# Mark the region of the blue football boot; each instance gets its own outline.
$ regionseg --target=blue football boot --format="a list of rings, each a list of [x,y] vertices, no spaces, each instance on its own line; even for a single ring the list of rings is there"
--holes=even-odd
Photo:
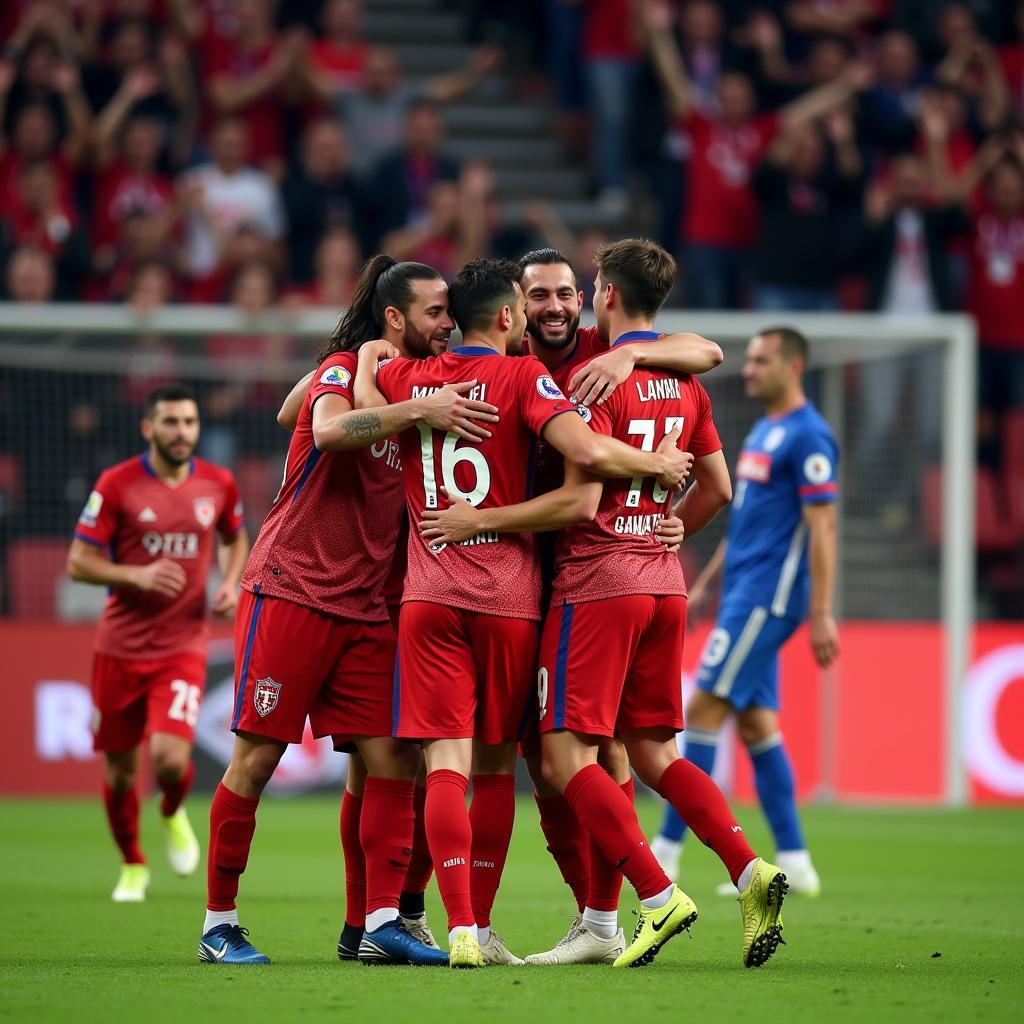
[[[398,920],[390,920],[374,931],[365,933],[358,948],[358,960],[366,965],[391,965],[448,966],[448,953],[429,946],[410,935]]]
[[[225,923],[212,928],[201,937],[198,949],[198,957],[201,962],[216,964],[267,965],[271,962],[269,958],[258,950],[247,940],[248,930],[239,926]]]

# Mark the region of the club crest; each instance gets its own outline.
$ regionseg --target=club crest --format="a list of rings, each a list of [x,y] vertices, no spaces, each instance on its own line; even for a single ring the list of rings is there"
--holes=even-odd
[[[254,706],[257,713],[261,718],[265,717],[274,710],[277,705],[282,684],[269,677],[257,680],[254,695]]]
[[[213,498],[194,498],[194,512],[197,520],[204,529],[208,529],[213,523],[216,516],[216,507]]]

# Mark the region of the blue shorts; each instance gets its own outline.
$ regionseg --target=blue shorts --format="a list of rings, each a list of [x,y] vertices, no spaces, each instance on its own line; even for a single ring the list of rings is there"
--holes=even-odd
[[[799,626],[799,620],[772,616],[765,606],[739,606],[721,609],[715,626],[704,645],[696,684],[700,689],[729,702],[737,711],[754,706],[778,710],[778,652]]]

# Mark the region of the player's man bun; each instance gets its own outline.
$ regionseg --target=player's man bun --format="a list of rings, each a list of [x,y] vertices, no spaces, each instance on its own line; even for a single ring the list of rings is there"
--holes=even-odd
[[[352,300],[326,346],[317,356],[318,365],[334,353],[345,351],[357,351],[363,343],[381,337],[384,332],[384,312],[390,305],[406,315],[414,297],[412,282],[418,280],[443,280],[443,275],[433,267],[417,262],[399,262],[386,253],[377,253],[364,264]]]

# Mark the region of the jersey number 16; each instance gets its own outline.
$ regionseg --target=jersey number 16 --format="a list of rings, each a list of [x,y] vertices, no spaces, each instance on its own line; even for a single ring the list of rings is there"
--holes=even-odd
[[[491,482],[491,473],[483,452],[471,443],[461,448],[457,447],[461,437],[453,432],[448,432],[443,435],[440,458],[441,480],[449,495],[460,497],[473,506],[479,506],[488,494]],[[418,427],[421,437],[421,456],[426,509],[438,509],[438,489],[435,453],[435,433],[427,424],[419,423]],[[475,484],[472,490],[464,491],[457,486],[455,478],[455,467],[463,462],[472,467],[475,477]]]

